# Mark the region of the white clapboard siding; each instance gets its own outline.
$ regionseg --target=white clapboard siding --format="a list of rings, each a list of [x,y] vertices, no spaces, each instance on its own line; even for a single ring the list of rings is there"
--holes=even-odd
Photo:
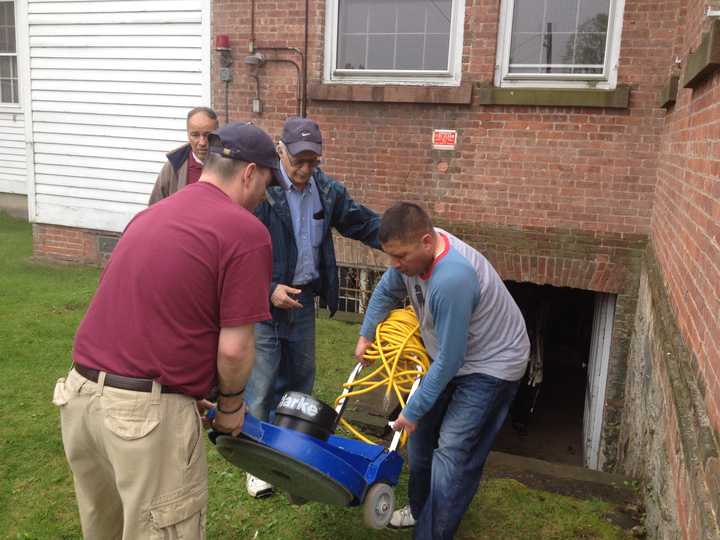
[[[40,36],[34,37],[30,35],[30,48],[39,47],[139,47],[145,46],[152,47],[188,47],[200,42],[200,38],[196,36],[179,35],[157,36],[148,36],[144,35],[138,36],[109,35],[105,36],[89,36],[85,35],[77,36]]]
[[[145,196],[150,195],[151,189],[145,182],[135,183],[128,181],[124,178],[122,180],[103,178],[82,177],[72,176],[36,174],[37,182],[48,186],[58,186],[72,188],[79,188],[88,190],[88,194],[92,190],[103,192],[119,192],[125,194],[130,193],[134,195],[139,191]]]
[[[35,143],[45,143],[57,145],[64,145],[71,144],[80,147],[85,147],[96,148],[100,143],[103,147],[123,150],[130,149],[135,151],[135,156],[140,156],[140,151],[151,151],[153,156],[158,152],[166,152],[168,149],[168,139],[150,139],[140,140],[136,138],[109,137],[106,130],[104,134],[90,135],[85,131],[80,134],[73,134],[73,135],[43,132],[35,131]],[[176,141],[176,145],[179,146],[183,141]],[[0,146],[6,143],[0,140]],[[128,154],[124,152],[123,157]]]
[[[93,174],[97,175],[97,169],[59,164],[46,163],[35,165],[35,171],[37,175],[65,177],[65,178],[74,177],[85,181],[93,178]],[[101,176],[106,180],[113,182],[134,182],[142,184],[146,183],[147,175],[142,171],[123,171],[111,169],[104,169]]]
[[[210,59],[209,0],[29,0],[27,13],[33,153],[35,220],[39,222],[103,230],[121,231],[134,214],[145,208],[155,179],[165,160],[166,153],[186,142],[185,119],[189,108],[210,104]],[[24,156],[13,152],[24,149],[12,140],[0,144],[0,153],[6,151],[6,159]]]
[[[0,193],[9,193],[26,195],[28,191],[27,186],[26,157],[24,116],[19,110],[15,112],[0,111],[0,161],[4,164],[0,176]]]
[[[165,48],[161,47],[153,48],[148,48],[128,47],[122,48],[100,47],[84,49],[79,49],[68,47],[57,48],[43,47],[37,47],[35,50],[35,58],[95,58],[152,59],[156,60],[169,59],[175,59],[180,55],[187,60],[201,60],[201,51],[196,48],[187,47]]]
[[[109,24],[97,24],[90,26],[65,26],[59,27],[52,24],[44,25],[34,25],[33,34],[35,38],[42,36],[90,36],[94,35],[105,36],[111,35],[132,36],[141,36],[174,35],[193,36],[196,32],[196,25],[190,24],[174,24],[169,27],[164,24],[146,24],[129,27],[125,27]]]
[[[188,108],[192,108],[199,98],[195,96],[159,95],[140,94],[132,93],[88,92],[76,92],[72,95],[84,103],[111,104],[121,104],[133,106],[141,105],[181,107],[185,112]],[[32,99],[36,101],[60,102],[65,103],[69,94],[65,91],[58,92],[52,91],[32,91]],[[88,83],[87,88],[94,89],[92,83]]]
[[[171,129],[112,126],[112,140],[121,139],[125,137],[129,140],[133,140],[135,144],[146,146],[146,142],[153,142],[167,148],[167,141],[174,141],[181,143],[185,141],[184,134],[180,135]],[[53,122],[35,121],[34,128],[36,139],[45,135],[52,134],[57,134],[62,137],[65,137],[68,131],[68,124],[72,125],[74,122]],[[87,124],[80,124],[82,127],[77,130],[86,136],[108,136],[108,125],[92,125]],[[65,121],[69,115],[64,115]]]
[[[86,126],[93,127],[105,127],[108,134],[108,128],[120,127],[129,128],[149,128],[167,130],[173,130],[180,138],[185,138],[185,132],[178,132],[177,127],[178,122],[176,118],[168,118],[164,119],[148,117],[134,116],[106,116],[90,114],[76,114],[64,112],[33,112],[33,116],[34,122],[51,122],[76,126],[75,128],[67,128],[73,132],[78,129],[82,129]]]
[[[74,2],[66,1],[56,2],[38,1],[30,2],[28,6],[28,12],[30,16],[38,14],[101,13],[107,14],[128,12],[137,13],[153,13],[159,15],[166,13],[195,12],[199,13],[199,4],[193,0],[124,0],[110,1],[101,0],[97,1],[82,1]]]
[[[103,82],[109,81],[142,82],[156,82],[172,84],[189,85],[198,83],[197,73],[187,72],[181,72],[175,73],[166,71],[162,72],[155,72],[147,71],[143,72],[131,70],[125,71],[115,71],[103,69],[90,71],[63,69],[35,69],[32,72],[33,81],[40,80],[98,81]]]

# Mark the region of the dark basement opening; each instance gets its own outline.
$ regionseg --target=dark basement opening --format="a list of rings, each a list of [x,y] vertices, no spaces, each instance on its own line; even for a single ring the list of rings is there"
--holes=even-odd
[[[526,373],[507,419],[496,440],[493,450],[552,462],[583,466],[583,426],[589,355],[594,309],[594,292],[584,290],[514,282],[505,283],[523,312],[533,348],[539,350],[542,366]],[[530,356],[537,356],[533,349]]]

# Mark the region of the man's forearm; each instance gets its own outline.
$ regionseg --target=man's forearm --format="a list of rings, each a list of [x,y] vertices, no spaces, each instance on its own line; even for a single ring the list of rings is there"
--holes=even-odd
[[[220,405],[223,410],[233,410],[240,406],[244,397],[243,393],[253,368],[255,359],[254,333],[250,335],[244,335],[230,347],[220,347],[217,359],[218,382],[220,394]]]

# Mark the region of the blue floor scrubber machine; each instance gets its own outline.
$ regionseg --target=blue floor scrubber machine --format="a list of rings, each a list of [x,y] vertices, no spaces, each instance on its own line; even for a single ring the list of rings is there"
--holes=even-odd
[[[335,409],[311,396],[296,392],[287,392],[277,407],[273,423],[264,422],[246,413],[242,434],[236,437],[212,431],[208,434],[220,454],[230,463],[286,492],[291,503],[298,504],[310,501],[343,506],[362,506],[364,522],[368,527],[377,529],[386,527],[395,508],[394,486],[398,483],[404,460],[397,451],[401,433],[396,431],[389,447],[334,435],[339,420],[343,413],[347,400],[341,396]],[[347,382],[351,384],[363,367],[358,363]],[[413,391],[418,386],[419,378],[413,386]]]

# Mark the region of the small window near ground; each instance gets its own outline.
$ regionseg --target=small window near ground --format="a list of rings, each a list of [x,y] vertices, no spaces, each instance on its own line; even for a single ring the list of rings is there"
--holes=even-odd
[[[496,86],[596,88],[611,89],[616,85],[624,0],[502,0],[496,75]]]
[[[15,104],[19,102],[18,95],[18,76],[15,31],[14,2],[5,1],[0,3],[0,102],[4,104]]]
[[[327,82],[391,83],[404,83],[459,84],[462,46],[462,31],[464,0],[327,0],[326,64],[325,77]]]

